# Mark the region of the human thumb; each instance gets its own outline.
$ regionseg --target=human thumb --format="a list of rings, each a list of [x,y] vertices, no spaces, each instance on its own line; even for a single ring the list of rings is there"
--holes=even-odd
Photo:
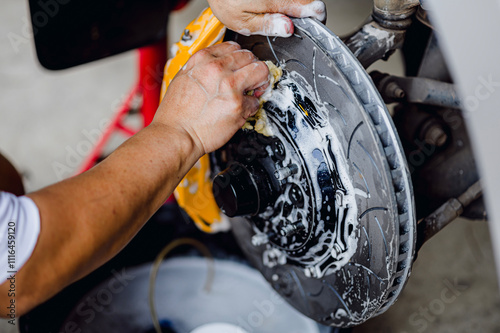
[[[244,30],[238,32],[245,35],[261,35],[268,36],[289,37],[293,34],[294,26],[290,18],[285,15],[281,14],[257,14],[247,21],[247,24]]]

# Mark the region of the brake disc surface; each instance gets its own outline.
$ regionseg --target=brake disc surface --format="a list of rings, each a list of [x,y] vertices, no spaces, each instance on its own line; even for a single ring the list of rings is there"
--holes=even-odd
[[[274,288],[294,307],[311,318],[325,325],[344,327],[355,325],[383,312],[395,302],[409,275],[414,253],[415,233],[415,219],[412,189],[407,166],[398,137],[385,105],[362,66],[338,38],[322,24],[312,19],[295,19],[295,35],[287,39],[227,34],[225,39],[232,39],[264,60],[270,60],[282,68],[284,73],[271,98],[264,106],[268,125],[264,134],[251,130],[240,130],[227,145],[211,156],[214,172],[219,173],[214,182],[214,195],[223,212],[230,216],[234,233],[244,252]]]

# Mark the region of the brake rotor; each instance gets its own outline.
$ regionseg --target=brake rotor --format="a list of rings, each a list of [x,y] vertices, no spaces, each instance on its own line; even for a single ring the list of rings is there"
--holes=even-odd
[[[270,60],[283,69],[283,76],[277,84],[270,100],[265,103],[267,127],[265,131],[240,130],[225,147],[211,155],[212,170],[218,174],[214,181],[214,196],[221,210],[231,218],[234,233],[244,252],[279,294],[299,311],[322,324],[340,327],[353,326],[383,312],[394,303],[409,276],[414,253],[415,235],[415,216],[410,176],[398,136],[384,103],[369,77],[357,60],[338,38],[322,24],[312,19],[294,19],[295,33],[291,38],[248,37],[233,33],[226,33],[226,39],[234,40],[263,60]]]

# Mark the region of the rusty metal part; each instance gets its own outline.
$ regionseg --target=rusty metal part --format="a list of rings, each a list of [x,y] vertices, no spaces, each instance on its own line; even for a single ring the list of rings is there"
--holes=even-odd
[[[457,109],[461,107],[460,99],[454,84],[444,82],[420,77],[401,77],[385,74],[375,71],[370,74],[386,103],[402,101],[403,98],[396,98],[394,91],[395,85],[404,91],[404,101],[410,103],[423,104]]]
[[[389,17],[398,18],[403,18],[408,16],[414,11],[416,7],[420,5],[420,0],[374,0],[374,9],[380,12]]]
[[[403,143],[415,187],[415,196],[417,211],[417,216],[419,220],[428,216],[448,200],[458,196],[480,179],[466,126],[467,119],[463,117],[461,110],[418,104],[402,103],[396,107],[394,120]],[[412,76],[448,83],[452,82],[448,67],[442,54],[436,33],[417,21],[408,32],[408,40],[404,49],[407,72]],[[468,206],[464,211],[462,216],[470,219],[483,220],[487,218],[487,212],[482,197]],[[426,51],[420,52],[416,49],[418,45]],[[420,40],[424,36],[428,37]]]
[[[426,126],[422,134],[425,143],[438,147],[442,147],[446,143],[448,136],[446,132],[441,123],[435,121]]]
[[[406,95],[405,91],[395,82],[390,82],[385,88],[384,90],[388,97],[395,99],[403,99]]]
[[[419,0],[374,0],[373,18],[382,26],[389,29],[407,29],[412,23],[411,17],[415,12],[420,3]]]
[[[420,3],[420,0],[375,0],[372,16],[372,20],[363,25],[359,30],[353,33],[344,39],[345,43],[365,68],[368,68],[371,64],[380,59],[384,59],[388,57],[397,49],[402,48],[407,30],[412,25],[412,18]]]
[[[361,27],[358,31],[343,40],[347,46],[365,68],[367,68],[376,61],[388,57],[397,49],[402,48],[406,32],[405,30],[398,30],[385,28],[375,21],[370,21]]]
[[[419,7],[416,12],[415,16],[421,23],[434,30],[435,29],[431,22],[430,23],[428,12],[421,7]]]
[[[457,197],[473,184],[479,180],[479,175],[474,157],[470,140],[466,130],[466,121],[459,110],[433,107],[419,104],[401,104],[395,108],[395,115],[394,120],[402,139],[414,184],[417,212],[417,216],[419,220],[429,215],[450,198]],[[487,215],[483,200],[479,199],[467,207],[462,215],[471,219],[485,219]],[[432,137],[440,137],[431,133],[437,125],[446,133],[446,141],[442,146],[432,144]]]
[[[482,196],[482,189],[479,180],[470,187],[461,195],[457,198],[450,199],[427,217],[418,223],[417,230],[417,249],[420,249],[421,246],[462,214],[464,210],[464,208]]]

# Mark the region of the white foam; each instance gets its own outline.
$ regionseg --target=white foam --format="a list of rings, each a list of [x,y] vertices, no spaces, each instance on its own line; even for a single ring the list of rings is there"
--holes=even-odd
[[[325,4],[321,1],[314,1],[306,5],[302,5],[301,8],[300,16],[301,18],[306,17],[312,17],[318,19],[318,20],[323,22],[326,18],[326,8]]]
[[[256,35],[268,36],[285,37],[290,37],[294,31],[293,24],[289,18],[284,15],[280,14],[264,14],[262,21],[262,27],[258,30],[251,31],[247,28],[241,29],[237,31],[240,34],[245,36]]]
[[[339,139],[329,126],[320,126],[313,131],[309,129],[304,114],[296,109],[294,93],[288,85],[292,83],[299,83],[299,93],[303,99],[306,96],[313,100],[319,115],[325,125],[328,121],[330,112],[318,96],[317,88],[310,85],[299,73],[293,71],[288,73],[287,77],[278,83],[277,87],[267,99],[279,106],[281,110],[289,110],[294,113],[298,131],[290,134],[294,136],[304,160],[308,161],[310,170],[317,170],[322,162],[317,160],[312,153],[320,146],[325,147],[329,141],[331,149],[337,161],[337,169],[342,182],[346,190],[341,203],[332,201],[336,199],[325,199],[329,202],[324,202],[320,194],[321,189],[317,181],[313,178],[312,185],[316,194],[316,203],[317,211],[324,205],[330,206],[329,212],[334,207],[338,214],[337,219],[342,221],[345,211],[347,215],[344,229],[341,230],[341,224],[337,222],[335,230],[326,230],[324,221],[320,221],[315,232],[319,237],[318,243],[310,248],[308,252],[304,257],[315,258],[314,267],[310,266],[310,262],[306,263],[318,277],[327,274],[333,274],[348,262],[357,249],[357,240],[359,234],[357,216],[358,211],[355,196],[362,194],[356,191],[349,176],[348,164],[345,157],[345,153]],[[324,272],[319,272],[319,266],[324,262],[330,259],[333,253],[338,251],[326,251],[324,255],[316,258],[316,253],[320,251],[327,241],[331,240],[327,245],[330,250],[337,244],[341,244],[340,237],[347,241],[347,247],[340,252],[335,258],[335,268],[331,268]],[[288,152],[284,165],[291,163],[301,166],[301,161],[295,159],[299,158]],[[281,214],[270,221],[273,225],[285,219]],[[285,193],[278,198],[277,202],[288,201],[288,195]],[[355,232],[348,233],[350,224]],[[294,248],[299,244],[290,244],[288,248]],[[310,221],[304,221],[307,229]],[[307,211],[310,207],[304,207],[303,211]],[[298,176],[303,172],[299,169]],[[287,119],[280,119],[282,123]],[[274,113],[273,118],[278,116]],[[315,173],[311,176],[315,178]],[[269,264],[269,259],[265,260]]]

